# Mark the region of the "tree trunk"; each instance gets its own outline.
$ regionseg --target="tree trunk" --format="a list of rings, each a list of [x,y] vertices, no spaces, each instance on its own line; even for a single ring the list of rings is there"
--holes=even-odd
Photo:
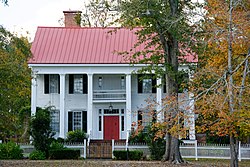
[[[230,153],[231,157],[230,162],[230,167],[238,167],[238,156],[239,144],[238,139],[232,136],[230,136]]]
[[[228,80],[228,92],[229,102],[228,100],[229,110],[231,115],[235,112],[234,109],[234,102],[233,89],[233,85],[232,66],[232,57],[233,51],[232,47],[233,37],[232,32],[233,34],[233,21],[232,17],[233,5],[233,0],[230,0],[229,5],[229,17],[228,36],[228,75],[229,73]],[[232,135],[234,134],[230,134],[230,152],[231,154],[230,167],[238,167],[238,139],[237,139]]]

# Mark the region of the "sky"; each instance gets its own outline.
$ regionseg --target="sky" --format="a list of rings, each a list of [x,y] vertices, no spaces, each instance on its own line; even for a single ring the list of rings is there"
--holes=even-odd
[[[4,6],[4,4],[0,2],[0,25],[1,25],[11,32],[19,35],[28,36],[31,42],[34,37],[36,30],[38,26],[63,26],[57,21],[61,18],[63,18],[63,11],[68,10],[83,10],[84,4],[88,0],[9,0],[9,6]]]

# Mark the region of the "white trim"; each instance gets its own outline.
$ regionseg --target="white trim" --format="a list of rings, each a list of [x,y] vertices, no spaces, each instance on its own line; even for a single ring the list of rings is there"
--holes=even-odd
[[[60,124],[59,137],[64,138],[65,138],[65,74],[60,74]]]
[[[92,126],[93,118],[93,74],[88,74],[88,103],[87,118],[88,122],[87,120],[87,127],[89,134],[90,132],[89,137],[90,140],[92,137],[92,133],[91,135],[93,124]]]

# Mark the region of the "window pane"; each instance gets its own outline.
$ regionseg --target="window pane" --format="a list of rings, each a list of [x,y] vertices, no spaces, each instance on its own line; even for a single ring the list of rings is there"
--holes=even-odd
[[[81,119],[82,121],[81,116],[82,115],[81,112],[74,112],[73,115],[73,128],[74,132],[76,130],[81,130],[82,126],[81,123],[82,123]]]
[[[51,125],[52,131],[57,132],[59,132],[59,125],[60,123],[59,112],[60,114],[59,110],[52,110],[50,114],[52,115],[50,115],[51,117]]]
[[[83,92],[83,75],[79,74],[75,75],[74,76],[74,93],[78,94],[82,94]]]
[[[143,93],[152,93],[152,79],[143,79]]]
[[[50,86],[49,84],[50,88],[49,86],[50,90],[50,93],[58,93],[59,92],[58,88],[59,90],[58,85],[59,82],[58,77],[59,79],[58,74],[51,74],[49,80],[50,78],[50,84],[49,82]]]

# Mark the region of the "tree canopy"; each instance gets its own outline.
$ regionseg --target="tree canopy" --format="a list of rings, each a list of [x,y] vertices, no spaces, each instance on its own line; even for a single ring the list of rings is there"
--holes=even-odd
[[[30,105],[30,86],[31,72],[27,64],[28,59],[31,55],[30,50],[30,45],[26,37],[17,37],[6,30],[2,27],[0,27],[0,106],[1,104],[0,113],[0,137],[4,139],[8,138],[15,135],[18,135],[18,129],[20,129],[18,122],[18,115],[21,108]]]

